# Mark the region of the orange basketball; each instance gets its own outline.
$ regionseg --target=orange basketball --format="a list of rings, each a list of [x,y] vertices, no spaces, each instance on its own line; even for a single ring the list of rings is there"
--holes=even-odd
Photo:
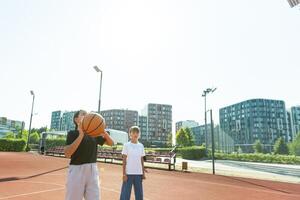
[[[105,126],[106,128],[105,120],[100,114],[94,113],[88,113],[83,119],[82,124],[82,128],[84,133],[92,137],[96,137],[99,136],[105,132]]]

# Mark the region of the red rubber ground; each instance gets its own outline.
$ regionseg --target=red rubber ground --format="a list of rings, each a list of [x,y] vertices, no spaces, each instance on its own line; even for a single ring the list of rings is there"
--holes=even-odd
[[[150,169],[144,184],[145,200],[241,200],[300,200],[300,185],[276,182],[220,176],[216,176],[205,174],[192,173],[172,172],[167,171]],[[65,193],[65,185],[67,168],[69,160],[64,158],[49,157],[26,153],[12,153],[0,152],[0,200],[8,199],[13,200],[63,200]],[[121,166],[110,164],[98,163],[101,175],[101,194],[102,200],[118,200],[121,184],[121,175],[122,173]]]

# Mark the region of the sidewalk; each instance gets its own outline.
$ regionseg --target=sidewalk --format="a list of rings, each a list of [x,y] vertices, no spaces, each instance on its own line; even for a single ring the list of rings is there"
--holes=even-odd
[[[271,164],[265,163],[244,162],[224,160],[217,160],[215,163],[215,170],[216,174],[230,176],[235,176],[240,177],[260,179],[294,183],[300,183],[300,166],[298,165]],[[200,172],[205,173],[212,173],[212,164],[211,160],[201,161],[187,160],[178,158],[177,161],[176,168],[180,170],[183,161],[188,162],[188,171]]]

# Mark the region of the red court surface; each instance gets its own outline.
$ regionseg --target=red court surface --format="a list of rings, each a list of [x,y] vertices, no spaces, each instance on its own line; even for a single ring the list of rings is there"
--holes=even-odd
[[[193,173],[172,172],[161,170],[150,169],[144,184],[144,188],[145,200],[242,200],[300,200],[300,184],[293,184],[267,181],[221,176],[215,176],[207,174]],[[0,200],[63,200],[65,193],[65,185],[67,169],[69,160],[64,158],[60,158],[44,156],[28,153],[12,153],[0,152]],[[120,193],[122,170],[120,165],[98,163],[100,171],[101,187],[101,200],[118,200]]]

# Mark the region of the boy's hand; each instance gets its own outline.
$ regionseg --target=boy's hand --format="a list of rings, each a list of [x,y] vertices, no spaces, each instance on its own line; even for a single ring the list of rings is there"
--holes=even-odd
[[[78,127],[77,130],[78,130],[80,135],[84,135],[84,133],[82,129],[82,123],[80,123],[82,122],[78,123]]]
[[[146,178],[145,174],[143,174],[142,177],[143,180],[147,179]]]
[[[125,183],[128,179],[127,175],[123,175],[123,180]]]

